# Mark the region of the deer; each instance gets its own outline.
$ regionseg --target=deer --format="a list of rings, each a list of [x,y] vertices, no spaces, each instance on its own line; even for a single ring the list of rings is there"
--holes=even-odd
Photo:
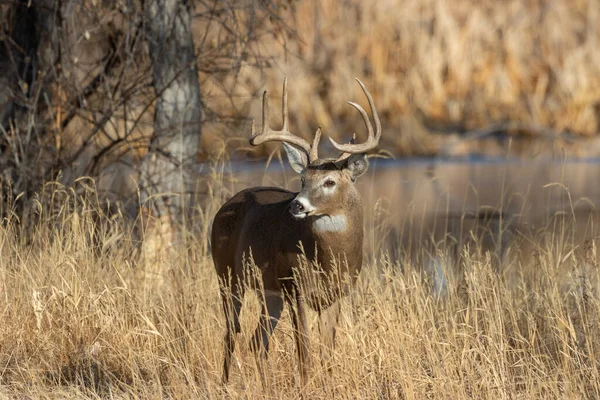
[[[287,77],[283,82],[282,105],[283,128],[275,131],[270,127],[267,91],[262,94],[262,130],[256,133],[252,122],[251,146],[258,146],[266,142],[282,142],[291,167],[301,177],[301,189],[298,193],[275,187],[254,187],[240,191],[224,204],[215,215],[211,235],[212,256],[220,285],[220,291],[226,323],[222,384],[228,383],[236,336],[240,331],[240,316],[244,294],[248,287],[254,287],[264,307],[259,324],[251,340],[251,346],[257,357],[267,358],[270,337],[282,314],[284,303],[289,305],[293,324],[299,371],[302,385],[307,384],[310,365],[307,316],[307,306],[320,314],[319,330],[323,346],[321,362],[329,363],[334,348],[335,332],[340,312],[340,299],[350,292],[362,268],[363,254],[363,205],[361,196],[354,182],[367,171],[369,165],[367,153],[378,146],[381,135],[381,125],[372,96],[361,81],[356,78],[368,101],[375,124],[374,129],[367,112],[358,104],[348,101],[362,116],[368,133],[367,141],[357,144],[355,134],[348,144],[339,144],[330,137],[331,145],[342,153],[336,158],[318,158],[318,147],[321,136],[321,127],[317,130],[311,144],[303,138],[292,134],[289,129],[287,86]],[[250,259],[255,267],[255,285],[245,285],[244,280],[248,275],[245,265]]]

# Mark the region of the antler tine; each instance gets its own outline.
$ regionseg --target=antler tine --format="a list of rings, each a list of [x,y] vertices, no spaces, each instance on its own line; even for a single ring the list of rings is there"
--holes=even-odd
[[[283,124],[282,131],[287,132],[289,132],[288,125],[288,105],[287,84],[287,77],[285,77],[284,80],[283,84],[282,101],[282,114]]]
[[[337,162],[344,160],[348,158],[353,154],[351,153],[344,152],[340,154],[340,156],[336,159],[336,163]],[[351,145],[356,143],[356,133],[353,133],[352,139],[350,140],[348,144]]]
[[[357,78],[355,78],[361,87],[367,98],[373,117],[375,124],[376,132],[375,136],[377,141],[379,141],[382,132],[381,125],[377,110],[375,106],[374,100],[369,92],[366,88],[362,81]]]
[[[347,102],[357,109],[362,116],[368,131],[368,136],[367,141],[361,144],[356,144],[352,143],[340,145],[330,138],[333,146],[344,153],[355,154],[364,153],[377,147],[382,133],[380,120],[372,97],[362,82],[357,77],[356,80],[361,87],[368,100],[375,124],[375,132],[373,132],[373,127],[366,111],[359,105],[353,102]],[[344,155],[343,153],[340,157],[341,159]]]
[[[320,125],[315,134],[309,155],[309,162],[311,162],[315,161],[319,158],[318,155],[318,147],[322,132]]]
[[[363,118],[366,127],[368,132],[368,140],[371,141],[374,139],[374,131],[369,117],[366,111],[358,104],[354,102],[348,101],[347,103],[357,109]]]
[[[305,151],[307,155],[311,155],[311,146],[307,141],[300,137],[293,135],[289,130],[288,106],[287,97],[287,78],[285,78],[283,86],[282,105],[282,111],[283,125],[282,129],[277,131],[270,128],[269,123],[269,110],[266,90],[263,94],[262,115],[263,118],[261,132],[255,134],[254,127],[254,123],[252,126],[252,135],[249,141],[251,145],[256,146],[269,141],[277,141],[290,143]]]

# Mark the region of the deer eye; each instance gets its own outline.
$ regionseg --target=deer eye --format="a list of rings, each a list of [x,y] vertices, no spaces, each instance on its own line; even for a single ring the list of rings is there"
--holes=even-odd
[[[335,181],[331,180],[327,180],[326,182],[325,180],[324,186],[328,188],[331,188],[335,186],[336,185]]]

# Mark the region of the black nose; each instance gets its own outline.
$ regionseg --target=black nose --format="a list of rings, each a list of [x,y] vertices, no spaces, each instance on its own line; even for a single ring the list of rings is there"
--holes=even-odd
[[[290,212],[295,215],[298,214],[302,213],[304,211],[304,207],[301,202],[300,202],[297,200],[293,200],[290,205]]]

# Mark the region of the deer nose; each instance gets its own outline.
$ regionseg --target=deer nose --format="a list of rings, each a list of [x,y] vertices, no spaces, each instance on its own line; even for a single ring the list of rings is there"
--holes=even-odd
[[[297,200],[293,200],[290,205],[290,212],[294,215],[300,214],[300,213],[304,212],[304,208],[303,204],[299,201]]]

